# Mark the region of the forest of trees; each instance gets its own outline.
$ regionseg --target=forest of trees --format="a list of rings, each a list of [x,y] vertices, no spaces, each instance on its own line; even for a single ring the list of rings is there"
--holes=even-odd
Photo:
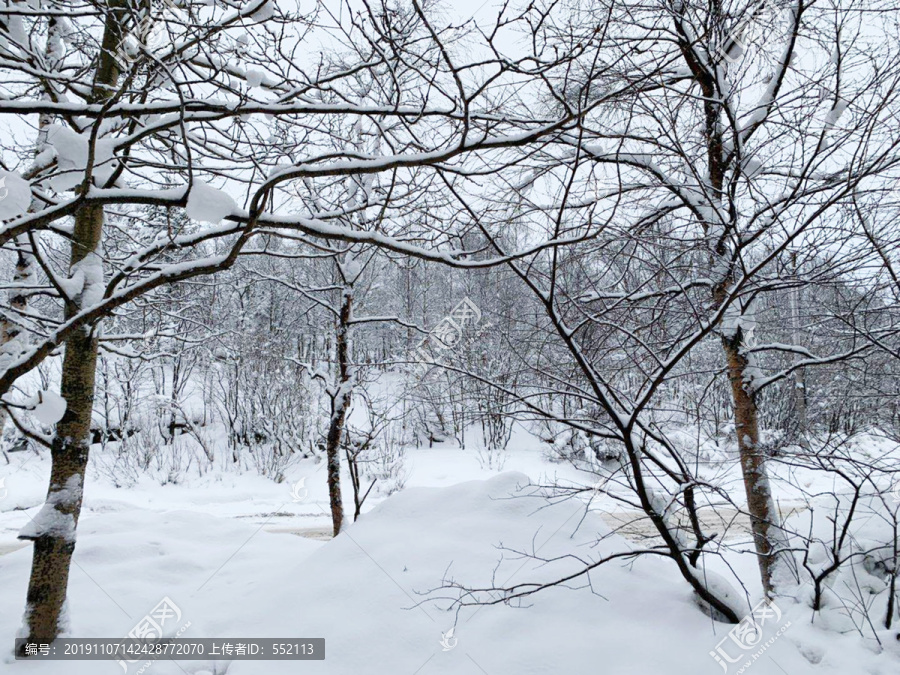
[[[368,495],[403,488],[403,449],[477,437],[483,463],[500,466],[515,424],[529,428],[554,457],[595,473],[605,492],[645,515],[661,543],[645,553],[665,557],[708,614],[732,624],[743,618],[732,589],[745,583],[705,571],[728,548],[702,514],[723,505],[748,515],[762,585],[769,598],[796,584],[809,583],[817,610],[833,580],[862,566],[886,584],[858,621],[890,629],[898,620],[898,459],[859,453],[853,439],[868,433],[900,444],[900,56],[898,7],[890,0],[799,0],[795,2],[566,0],[505,4],[477,25],[433,0],[292,3],[286,0],[1,0],[0,10],[0,231],[3,457],[30,452],[53,458],[46,503],[22,537],[34,545],[23,638],[48,643],[59,634],[89,458],[118,486],[151,472],[173,482],[214,469],[256,472],[278,483],[296,458],[322,459],[335,536],[358,516]],[[783,526],[769,483],[776,466],[828,474],[834,486],[822,514],[832,538]],[[874,516],[888,524],[894,540],[846,543],[857,520]],[[713,460],[739,467],[744,486],[729,492],[699,474]],[[490,588],[505,603],[559,582]],[[582,499],[593,488],[551,485],[558,498]],[[366,424],[350,423],[350,404],[365,411]]]

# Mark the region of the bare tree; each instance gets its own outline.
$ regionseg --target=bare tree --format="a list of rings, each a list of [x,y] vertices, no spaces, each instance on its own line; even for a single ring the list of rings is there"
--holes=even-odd
[[[63,343],[66,347],[61,394],[68,406],[52,440],[53,472],[44,511],[21,535],[36,541],[27,617],[31,641],[49,642],[56,634],[74,542],[88,452],[99,322],[165,285],[228,270],[243,256],[266,254],[266,238],[277,237],[311,249],[334,244],[373,245],[397,254],[462,267],[479,267],[504,261],[469,261],[474,252],[456,247],[446,231],[418,222],[415,216],[445,201],[435,177],[442,170],[458,170],[464,158],[478,156],[487,162],[504,162],[503,151],[541,141],[572,122],[573,113],[535,116],[515,93],[519,59],[451,56],[454,28],[436,29],[430,20],[431,7],[416,3],[402,13],[384,5],[333,15],[321,4],[315,17],[291,15],[276,8],[271,0],[252,0],[241,6],[186,2],[178,9],[120,0],[107,4],[46,2],[39,9],[16,1],[0,7],[0,114],[26,128],[28,114],[49,118],[48,150],[25,176],[37,206],[30,212],[11,215],[0,230],[0,245],[28,238],[38,269],[48,297],[38,309],[6,304],[10,316],[27,322],[34,339],[0,374],[4,406],[16,405],[7,397],[18,379],[40,365]],[[104,249],[117,221],[142,205],[186,214],[188,219],[168,219],[164,227],[148,228],[112,255]],[[302,184],[321,194],[348,179],[363,183],[378,174],[384,178],[364,203],[322,211],[300,193]],[[342,45],[340,58],[318,61],[299,56],[308,30],[326,24]],[[347,120],[372,119],[383,141],[378,149],[358,149],[343,132]],[[360,82],[382,86],[379,102],[361,101]],[[24,161],[28,149],[18,144],[5,149]],[[335,398],[336,420],[345,405]],[[55,62],[44,58],[51,44]],[[59,254],[68,245],[67,261]]]

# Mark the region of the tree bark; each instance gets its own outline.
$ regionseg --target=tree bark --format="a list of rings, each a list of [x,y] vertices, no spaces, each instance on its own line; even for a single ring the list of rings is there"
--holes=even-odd
[[[12,284],[21,288],[10,290],[9,302],[11,311],[22,314],[27,310],[28,300],[28,292],[21,287],[31,285],[33,281],[35,262],[28,235],[24,234],[15,237],[16,263]],[[15,340],[26,341],[28,336],[22,334],[22,328],[10,318],[0,319],[0,347],[4,347],[1,362],[8,362],[16,356],[15,350],[6,346]],[[46,148],[47,130],[52,121],[50,115],[40,114],[38,120],[38,139],[36,144],[35,157]],[[51,36],[55,35],[58,37],[59,23],[54,17],[48,20],[48,47],[45,55],[49,63],[51,59],[49,45]],[[8,414],[6,408],[0,407],[0,437],[4,429]],[[41,207],[33,196],[29,212],[39,211]],[[0,447],[5,450],[6,440],[4,436],[0,440]],[[26,345],[21,345],[23,350]]]
[[[84,477],[88,456],[97,354],[97,339],[92,329],[87,328],[74,334],[66,342],[60,393],[67,404],[66,411],[57,426],[51,449],[52,464],[47,503],[53,504],[56,511],[72,518],[73,524],[77,527],[82,501]],[[34,553],[27,599],[26,621],[29,642],[50,643],[57,637],[61,612],[65,599],[71,559],[75,546],[74,539],[54,530],[34,537]],[[71,255],[72,266],[96,249],[102,229],[103,211],[98,205],[81,208],[77,213]],[[67,318],[78,312],[80,302],[68,303],[66,311]]]
[[[796,436],[801,442],[806,444],[805,437],[807,430],[807,398],[805,377],[803,368],[798,368],[792,376],[793,382],[791,408],[792,418],[789,430],[792,436]],[[790,297],[792,340],[795,345],[801,345],[802,332],[800,318],[801,296],[801,288],[790,288]],[[792,252],[791,257],[794,275],[798,276],[796,252]]]
[[[17,259],[13,279],[13,285],[27,285],[33,281],[33,258],[29,250],[30,246],[24,234],[15,238],[15,247],[17,254]],[[27,335],[22,335],[22,328],[10,318],[0,319],[0,347],[3,351],[0,362],[4,364],[15,358],[17,350],[10,344],[16,340],[27,340]],[[12,311],[23,313],[27,310],[28,295],[25,290],[19,288],[10,291],[9,302]],[[4,450],[8,439],[2,436],[8,415],[6,408],[0,407],[0,449]],[[23,343],[22,350],[26,347]]]
[[[337,389],[331,399],[331,415],[326,442],[327,476],[334,537],[340,533],[344,518],[340,479],[341,466],[340,459],[340,445],[351,396],[350,387],[349,334],[352,305],[352,291],[349,286],[345,286],[338,320],[336,346],[337,372]]]
[[[767,597],[774,591],[773,579],[777,542],[781,540],[779,518],[772,499],[766,468],[766,458],[759,444],[758,411],[755,393],[747,375],[751,357],[747,355],[744,332],[738,325],[732,334],[723,334],[722,339],[732,393],[736,433],[751,525],[763,586]],[[724,150],[722,120],[723,110],[714,84],[702,69],[695,69],[700,87],[704,94],[704,132],[712,198],[719,214],[729,213],[730,221],[722,224],[722,233],[712,234],[719,229],[711,230],[709,223],[701,223],[710,240],[711,271],[722,269],[721,276],[712,291],[713,309],[721,309],[736,281],[734,257],[728,243],[728,230],[737,231],[736,214],[722,204],[727,166]],[[684,54],[690,54],[690,48],[683,47]]]
[[[730,381],[734,407],[735,427],[747,500],[747,507],[763,586],[767,596],[774,592],[774,570],[777,554],[776,547],[781,540],[779,519],[772,497],[766,467],[766,456],[759,443],[758,408],[753,392],[748,390],[746,378],[748,360],[741,350],[742,332],[739,328],[734,338],[723,337],[723,345],[726,355],[728,376]]]
[[[86,326],[67,339],[62,369],[60,393],[68,406],[57,426],[51,449],[52,467],[45,509],[53,509],[71,522],[71,531],[62,531],[58,528],[42,529],[39,521],[35,533],[20,536],[34,541],[31,575],[26,598],[27,604],[24,620],[27,642],[50,643],[57,637],[66,594],[70,565],[75,546],[75,531],[82,506],[84,478],[90,444],[90,429],[97,358],[97,339],[92,326]],[[122,0],[111,0],[109,4],[111,11],[107,13],[102,46],[91,97],[93,103],[103,102],[111,96],[119,75],[119,68],[112,56],[122,39],[124,20]],[[70,270],[89,256],[96,256],[100,245],[104,218],[103,206],[86,204],[77,210],[70,251]],[[83,308],[85,293],[91,285],[86,277],[84,287],[79,295],[65,301],[65,318],[71,318]]]

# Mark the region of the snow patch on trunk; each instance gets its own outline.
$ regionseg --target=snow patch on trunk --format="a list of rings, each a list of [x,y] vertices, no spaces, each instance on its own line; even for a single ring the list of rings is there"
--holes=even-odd
[[[65,399],[54,392],[48,391],[39,391],[25,403],[30,408],[33,416],[46,426],[51,426],[57,423],[63,416],[67,407],[67,403]]]
[[[0,169],[0,221],[15,218],[27,212],[31,202],[31,193],[30,184],[17,174]]]
[[[100,250],[89,253],[71,267],[72,274],[68,282],[69,288],[64,287],[67,292],[75,291],[69,295],[77,302],[80,308],[84,309],[99,304],[103,299],[105,288],[102,258]]]
[[[80,134],[67,127],[60,125],[53,125],[47,129],[47,142],[56,151],[58,168],[61,173],[51,179],[50,184],[54,190],[61,191],[71,189],[79,185],[83,180],[88,161],[90,141],[90,131]],[[95,183],[104,184],[111,176],[116,166],[114,159],[115,140],[98,138],[95,142],[92,173]]]
[[[63,487],[55,489],[52,486],[46,502],[36,516],[22,528],[18,535],[19,539],[33,540],[47,536],[61,538],[67,542],[74,543],[76,539],[75,519],[73,514],[60,511],[58,507],[71,508],[80,500],[82,493],[82,477],[76,474],[69,477]]]

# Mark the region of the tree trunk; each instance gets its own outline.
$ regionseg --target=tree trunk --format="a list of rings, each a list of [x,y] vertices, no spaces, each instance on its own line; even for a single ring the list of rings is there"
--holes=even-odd
[[[29,244],[24,234],[15,238],[15,245],[17,260],[13,278],[14,285],[23,285],[29,283],[33,276],[33,259],[29,249]],[[11,320],[4,318],[0,323],[0,345],[5,345],[19,337],[21,333],[21,327]],[[17,312],[24,312],[27,308],[27,291],[20,288],[10,291],[9,298],[10,307]]]
[[[332,397],[330,424],[326,440],[327,474],[334,537],[340,533],[344,518],[340,479],[341,464],[340,459],[340,445],[347,413],[351,400],[349,358],[349,333],[352,304],[352,291],[348,285],[344,290],[337,328],[336,351],[338,374],[337,390]]]
[[[75,533],[82,503],[84,478],[88,457],[97,355],[97,339],[92,327],[86,326],[66,340],[60,392],[67,405],[64,415],[57,425],[51,449],[52,465],[47,500],[33,527],[26,527],[20,538],[34,540],[33,559],[24,620],[27,642],[50,643],[58,636],[71,562],[75,546]],[[103,43],[91,98],[94,103],[103,102],[110,97],[119,76],[119,68],[112,56],[122,39],[124,19],[121,9],[123,0],[110,0],[104,31]],[[85,205],[77,210],[70,252],[70,271],[78,264],[102,265],[100,259],[88,260],[88,256],[98,256],[104,217],[103,206]],[[85,281],[81,294],[66,301],[65,316],[69,319],[80,311],[95,288],[85,272]],[[66,527],[52,526],[54,522],[64,522]],[[45,520],[41,517],[45,512],[54,517]]]
[[[13,285],[27,285],[33,282],[33,257],[30,252],[30,245],[25,235],[21,235],[15,239],[15,247],[17,255],[16,267],[13,276]],[[14,359],[17,353],[25,349],[26,345],[21,343],[21,350],[12,348],[11,342],[18,340],[22,342],[27,341],[27,335],[23,335],[21,327],[15,322],[9,318],[0,319],[0,345],[3,349],[3,355],[0,362],[8,362]],[[20,288],[10,291],[9,302],[12,311],[24,313],[27,309],[27,291]],[[7,419],[6,408],[0,407],[0,448],[5,449],[7,439],[2,435]]]
[[[71,519],[72,531],[66,532],[53,528],[43,531],[39,529],[33,536],[20,536],[34,540],[34,553],[27,599],[26,622],[29,642],[50,643],[56,638],[66,591],[71,559],[75,547],[74,532],[80,513],[85,470],[87,464],[97,356],[97,340],[92,329],[86,328],[73,334],[66,342],[60,393],[67,404],[66,411],[57,426],[51,450],[52,462],[50,483],[45,508],[49,507]],[[77,212],[70,264],[75,265],[88,254],[93,255],[102,230],[103,210],[98,206],[87,206]],[[76,314],[81,302],[68,303],[66,317]]]
[[[737,324],[731,334],[723,334],[722,339],[731,386],[737,439],[751,525],[763,587],[768,597],[774,592],[773,573],[778,544],[781,540],[779,518],[772,499],[766,468],[766,458],[759,444],[758,411],[754,391],[748,377],[751,357],[746,351],[744,330]],[[725,157],[721,119],[723,111],[712,82],[702,77],[698,81],[707,99],[704,103],[706,147],[709,171],[709,181],[718,214],[730,212],[721,203],[727,167]],[[711,270],[724,269],[721,279],[713,287],[713,310],[721,308],[735,284],[735,262],[732,258],[727,236],[728,230],[737,231],[736,214],[732,214],[721,233],[710,229],[709,224],[702,224],[707,236],[713,236],[711,251]]]
[[[15,237],[14,243],[16,254],[16,265],[13,277],[13,286],[28,286],[33,284],[35,262],[30,242],[26,233]],[[3,318],[0,322],[0,345],[3,349],[2,361],[8,362],[16,357],[16,350],[6,346],[17,339],[21,342],[27,342],[28,336],[23,334],[20,326],[9,318]],[[9,298],[10,307],[13,313],[25,313],[28,303],[28,291],[20,287],[10,291]],[[41,114],[38,119],[39,130],[35,153],[36,157],[45,149],[47,137],[47,129],[53,121],[49,115]],[[48,51],[45,55],[49,63],[51,59],[49,52],[50,36],[58,35],[59,24],[54,17],[48,20]],[[2,435],[8,415],[5,408],[0,407],[0,446],[5,450],[6,440]],[[30,212],[40,210],[41,206],[32,198]],[[24,351],[26,344],[21,344],[21,351]]]
[[[781,540],[779,519],[771,494],[771,489],[767,474],[765,453],[759,443],[758,410],[754,394],[750,391],[746,379],[748,359],[741,351],[742,332],[739,328],[734,338],[724,337],[723,344],[727,361],[727,370],[731,385],[734,407],[735,428],[751,526],[763,587],[768,597],[774,590],[773,573],[777,554],[776,547]]]
[[[804,371],[801,367],[793,373],[793,387],[791,405],[792,418],[789,430],[791,435],[795,435],[800,439],[801,443],[805,443],[805,435],[807,431],[807,397]],[[792,338],[793,343],[798,346],[801,344],[802,332],[800,319],[801,291],[800,287],[789,289],[790,299]],[[797,267],[796,252],[792,252],[791,257],[794,275],[797,276]],[[794,359],[802,358],[798,356]]]

